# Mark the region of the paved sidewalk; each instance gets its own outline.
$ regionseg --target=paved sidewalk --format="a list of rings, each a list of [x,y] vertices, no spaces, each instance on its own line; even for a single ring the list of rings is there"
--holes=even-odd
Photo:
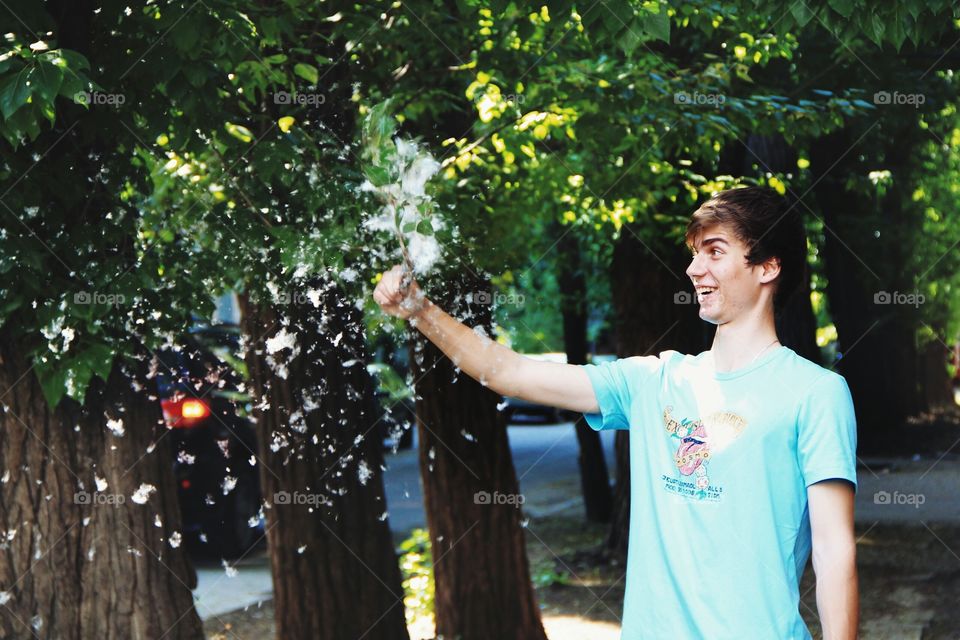
[[[875,522],[922,523],[960,523],[960,458],[948,455],[939,460],[935,458],[895,459],[862,459],[858,469],[858,489],[856,501],[856,518],[858,522],[869,523]]]

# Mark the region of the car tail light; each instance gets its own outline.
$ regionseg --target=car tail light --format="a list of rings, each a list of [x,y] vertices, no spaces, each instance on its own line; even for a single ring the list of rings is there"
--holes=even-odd
[[[164,417],[170,427],[175,428],[190,428],[200,423],[210,415],[210,408],[203,400],[192,398],[186,399],[165,399],[161,401]]]
[[[196,419],[205,417],[209,415],[209,410],[206,405],[201,400],[193,399],[184,400],[181,406],[181,414],[184,419]]]

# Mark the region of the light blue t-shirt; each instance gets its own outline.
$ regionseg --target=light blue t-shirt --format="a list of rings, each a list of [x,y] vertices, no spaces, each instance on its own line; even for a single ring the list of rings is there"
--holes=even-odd
[[[598,365],[584,365],[595,392],[601,413],[585,415],[591,428],[630,430],[631,502],[626,588],[621,640],[788,640],[806,640],[811,637],[799,611],[799,581],[812,548],[806,488],[819,481],[840,478],[855,484],[856,425],[852,400],[845,379],[780,346],[740,370],[717,373],[710,351],[694,356],[667,351],[655,356],[626,358]]]

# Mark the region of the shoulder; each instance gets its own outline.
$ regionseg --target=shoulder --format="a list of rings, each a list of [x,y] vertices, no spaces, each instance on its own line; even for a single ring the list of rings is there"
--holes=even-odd
[[[787,371],[787,377],[791,382],[791,386],[799,392],[803,401],[822,393],[831,393],[848,392],[847,384],[845,378],[837,372],[822,366],[796,353],[790,349],[783,366]]]
[[[650,355],[646,356],[634,356],[623,359],[625,365],[639,371],[649,372],[654,372],[661,371],[668,367],[681,361],[686,358],[690,357],[673,350],[661,351],[657,356]]]
[[[826,420],[833,423],[839,424],[854,414],[853,400],[847,383],[844,377],[838,373],[802,357],[791,350],[784,365],[786,375],[780,376],[785,388],[790,389],[794,395],[794,405],[798,422],[801,426],[808,423],[816,423]]]
[[[606,369],[612,373],[616,373],[624,377],[641,378],[659,375],[674,361],[685,356],[675,351],[663,351],[659,355],[631,356],[603,361],[595,364],[596,369]],[[587,364],[588,369],[594,367]]]

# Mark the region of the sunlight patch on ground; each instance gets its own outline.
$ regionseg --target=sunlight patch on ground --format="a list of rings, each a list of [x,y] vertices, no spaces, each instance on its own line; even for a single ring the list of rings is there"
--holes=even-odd
[[[549,640],[619,640],[620,634],[620,629],[619,625],[606,622],[593,621],[573,616],[543,616],[543,624]],[[432,621],[428,620],[419,620],[408,627],[411,640],[431,640],[434,636]]]

